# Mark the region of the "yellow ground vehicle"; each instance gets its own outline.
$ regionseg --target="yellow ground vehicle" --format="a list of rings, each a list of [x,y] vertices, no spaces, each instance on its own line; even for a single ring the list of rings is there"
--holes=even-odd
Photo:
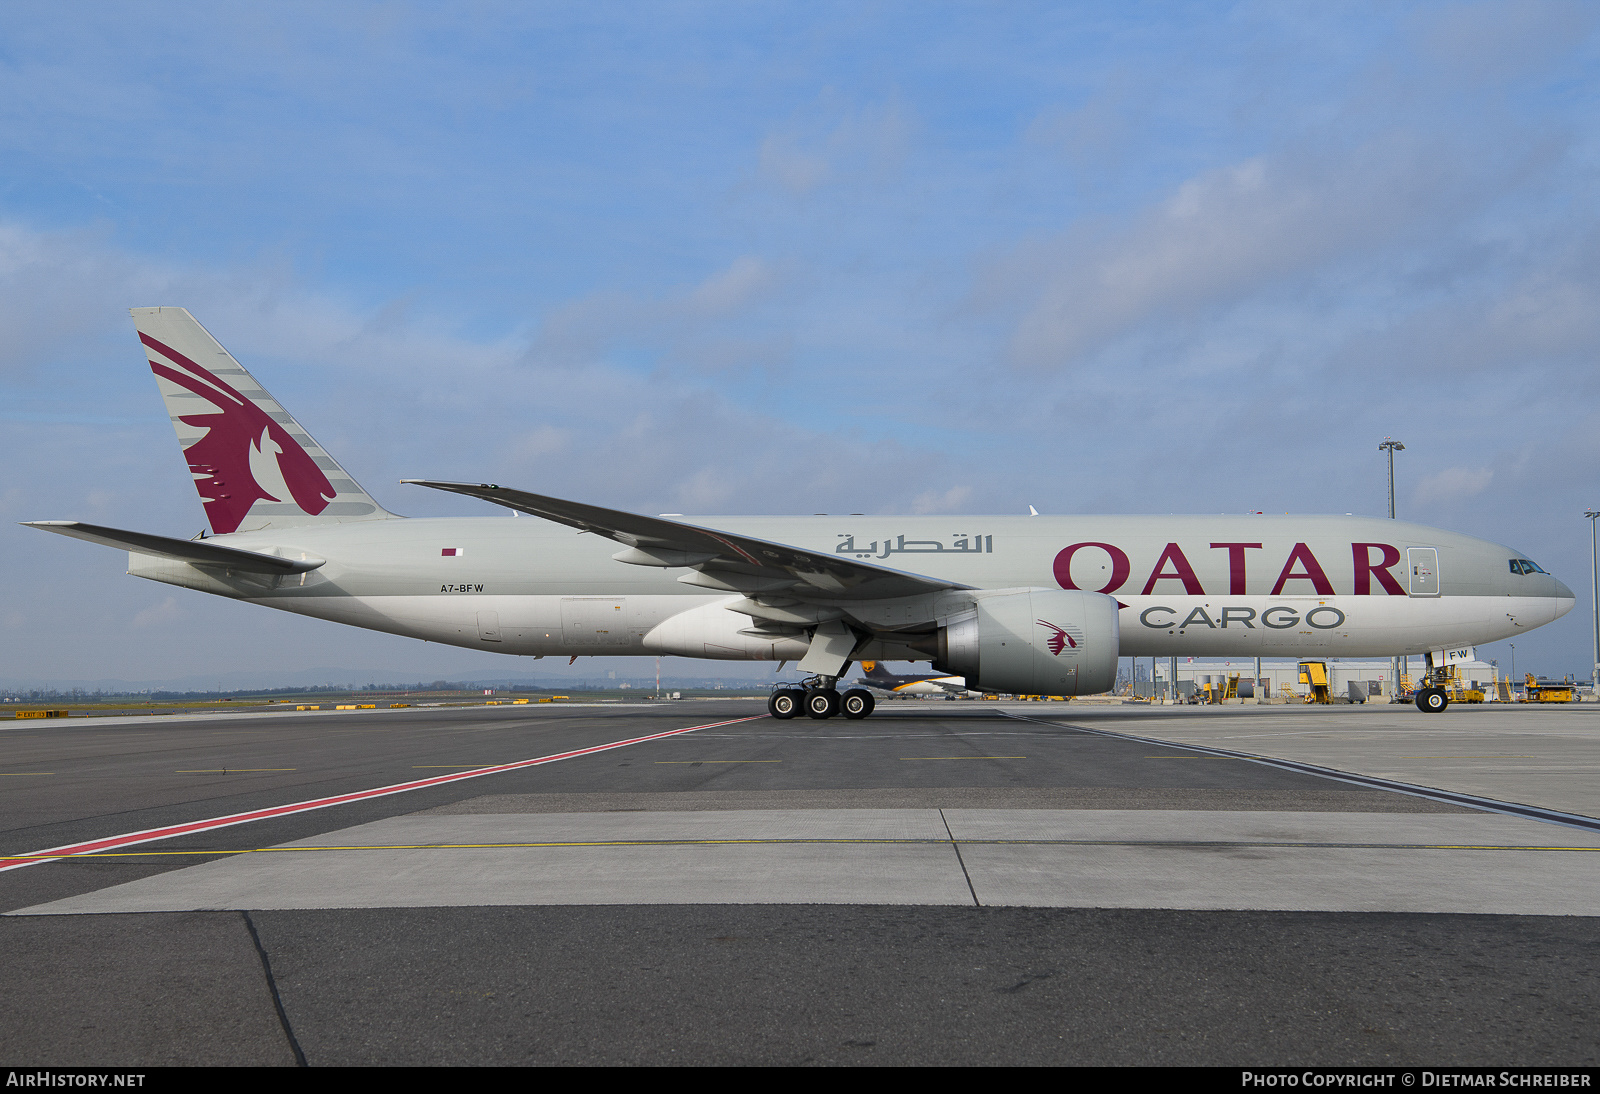
[[[1559,703],[1575,702],[1577,697],[1575,688],[1571,681],[1560,681],[1540,680],[1530,673],[1525,676],[1524,702]]]
[[[1471,686],[1461,678],[1458,667],[1450,664],[1445,671],[1445,681],[1444,686],[1451,701],[1471,703],[1484,703],[1486,696],[1485,691]]]
[[[1299,662],[1299,682],[1309,686],[1310,690],[1304,701],[1310,703],[1331,704],[1332,700],[1326,664],[1322,662]]]

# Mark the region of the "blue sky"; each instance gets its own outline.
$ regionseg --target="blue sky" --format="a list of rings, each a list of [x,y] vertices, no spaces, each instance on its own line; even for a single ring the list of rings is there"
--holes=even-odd
[[[186,305],[391,509],[415,515],[479,512],[468,502],[393,485],[400,477],[486,478],[630,509],[691,512],[1383,512],[1382,437],[1399,437],[1402,516],[1511,543],[1589,595],[1587,522],[1599,445],[1596,6],[1527,1],[1441,4],[740,4],[10,4],[0,41],[0,545],[21,575],[0,605],[0,680],[162,679],[252,665],[293,671],[327,664],[428,676],[512,668],[508,661],[288,618],[125,578],[115,554],[17,529],[13,521],[64,517],[190,535],[202,517],[125,317],[129,305]],[[1588,616],[1580,610],[1518,645],[1539,671],[1588,673]]]

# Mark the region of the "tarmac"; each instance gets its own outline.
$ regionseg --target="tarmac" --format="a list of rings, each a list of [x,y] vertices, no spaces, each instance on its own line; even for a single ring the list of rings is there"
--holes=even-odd
[[[1385,1063],[1592,1064],[1600,983],[1600,708],[1455,707],[1437,716],[1398,706],[1169,708],[1126,705],[888,702],[868,721],[774,721],[750,700],[676,703],[78,719],[0,728],[0,783],[7,801],[0,865],[0,937],[13,958],[0,975],[0,1061],[19,1064],[258,1063]]]

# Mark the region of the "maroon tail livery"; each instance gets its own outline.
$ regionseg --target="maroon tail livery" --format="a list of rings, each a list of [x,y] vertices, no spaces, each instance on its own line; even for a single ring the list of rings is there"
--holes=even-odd
[[[319,515],[337,494],[325,475],[286,430],[226,382],[182,354],[145,334],[140,335],[143,344],[180,366],[183,372],[151,360],[152,371],[212,403],[217,412],[179,416],[183,423],[207,430],[203,438],[184,449],[213,530],[220,534],[237,530],[257,500],[289,501],[268,491],[256,480],[251,463],[259,465],[261,457],[275,454],[280,476],[298,506],[309,515]]]
[[[224,534],[244,529],[327,520],[369,519],[388,516],[187,311],[180,308],[141,308],[132,313],[152,371],[157,378],[213,533]]]

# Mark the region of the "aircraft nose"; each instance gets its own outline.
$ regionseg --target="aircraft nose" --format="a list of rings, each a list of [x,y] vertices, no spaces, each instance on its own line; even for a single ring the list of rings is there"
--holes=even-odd
[[[1560,618],[1572,610],[1576,602],[1575,594],[1561,580],[1552,578],[1553,590],[1551,595],[1556,601],[1554,618]]]

